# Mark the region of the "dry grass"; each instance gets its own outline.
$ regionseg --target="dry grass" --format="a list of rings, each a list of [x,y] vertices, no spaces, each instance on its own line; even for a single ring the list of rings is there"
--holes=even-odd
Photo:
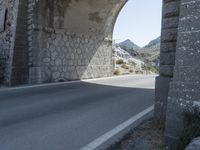
[[[130,130],[130,132],[126,135],[119,141],[108,148],[107,150],[169,150],[164,146],[163,145],[162,141],[163,135],[163,131],[162,126],[160,123],[153,119],[146,121],[137,127]]]

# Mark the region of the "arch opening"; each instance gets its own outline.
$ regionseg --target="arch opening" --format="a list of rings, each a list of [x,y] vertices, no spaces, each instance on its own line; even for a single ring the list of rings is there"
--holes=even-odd
[[[116,22],[113,28],[113,45],[114,67],[114,74],[118,75],[119,74],[149,74],[154,73],[158,74],[159,71],[160,57],[161,29],[162,9],[162,1],[158,0],[151,2],[144,0],[137,0],[133,1],[128,1],[120,12],[116,19]]]

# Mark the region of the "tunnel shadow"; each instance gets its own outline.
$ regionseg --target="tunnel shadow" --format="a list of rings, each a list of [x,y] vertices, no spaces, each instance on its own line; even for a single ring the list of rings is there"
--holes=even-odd
[[[112,103],[118,103],[116,102],[124,103],[128,102],[134,107],[140,108],[143,110],[150,106],[154,105],[154,89],[136,88],[105,85],[98,84],[86,82],[76,82],[78,83],[56,85],[50,86],[33,87],[29,88],[13,89],[0,90],[0,126],[1,128],[28,121],[59,113],[68,112],[83,109],[89,105],[92,106],[100,106],[101,104]]]

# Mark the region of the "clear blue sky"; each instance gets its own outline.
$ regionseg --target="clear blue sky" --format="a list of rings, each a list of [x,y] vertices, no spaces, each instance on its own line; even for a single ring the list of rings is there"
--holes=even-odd
[[[136,45],[142,46],[146,45],[151,40],[160,36],[161,28],[162,0],[129,0],[124,7],[120,13],[116,22],[114,31],[113,35],[113,39],[116,40],[117,43],[122,41],[128,39],[132,40]]]

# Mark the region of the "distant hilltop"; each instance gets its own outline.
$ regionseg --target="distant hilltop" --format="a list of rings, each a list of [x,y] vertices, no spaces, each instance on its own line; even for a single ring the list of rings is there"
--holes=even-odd
[[[120,43],[119,42],[119,46],[123,49],[130,50],[136,50],[141,48],[129,39],[128,39]]]
[[[117,44],[123,49],[128,50],[133,50],[148,49],[160,49],[160,38],[161,40],[160,35],[159,37],[149,42],[146,46],[142,47],[139,46],[129,39],[126,40],[120,43]]]
[[[129,39],[126,40],[122,42],[115,45],[117,47],[121,47],[116,50],[115,50],[117,55],[121,57],[123,57],[122,56],[126,58],[128,55],[126,54],[128,53],[131,57],[138,59],[147,64],[151,64],[153,66],[157,68],[159,67],[160,51],[160,42],[161,40],[160,35],[159,37],[151,41],[146,45],[144,47],[140,47],[134,43],[134,42]],[[124,52],[128,52],[126,53]]]

